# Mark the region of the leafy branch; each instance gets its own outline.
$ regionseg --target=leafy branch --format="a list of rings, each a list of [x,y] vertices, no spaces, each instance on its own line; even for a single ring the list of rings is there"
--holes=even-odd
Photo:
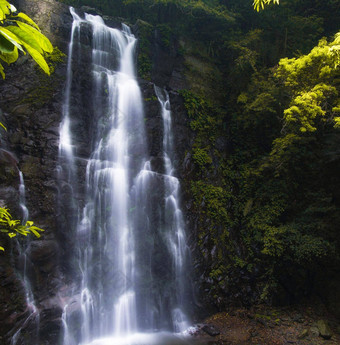
[[[37,24],[28,16],[22,12],[17,13],[17,9],[11,4],[5,0],[0,0],[0,59],[5,61],[8,65],[18,60],[18,53],[19,49],[25,55],[27,51],[46,74],[50,75],[50,69],[43,55],[45,52],[50,53],[53,51],[53,46],[47,37],[42,34]],[[0,73],[4,79],[5,78],[4,67],[0,62]]]
[[[18,234],[24,236],[31,234],[35,235],[38,239],[41,235],[39,233],[44,231],[44,230],[34,225],[33,221],[28,221],[23,225],[20,220],[13,220],[11,215],[8,209],[0,207],[0,232],[7,234],[11,238],[15,237]],[[0,246],[0,250],[4,252],[4,247]]]
[[[255,10],[258,12],[261,10],[263,10],[265,6],[271,4],[269,3],[279,4],[279,0],[254,0],[253,5]]]

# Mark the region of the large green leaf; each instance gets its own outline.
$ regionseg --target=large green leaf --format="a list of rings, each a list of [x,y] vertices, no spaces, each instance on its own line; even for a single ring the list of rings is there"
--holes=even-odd
[[[25,52],[24,51],[21,45],[22,43],[20,39],[13,33],[5,28],[0,26],[0,35],[1,35],[7,39],[15,46],[20,50],[23,52]]]
[[[38,25],[28,16],[24,13],[21,12],[19,13],[13,18],[18,17],[24,20],[28,23],[33,26],[39,31],[40,31],[40,29]]]
[[[13,52],[9,53],[0,53],[0,59],[1,59],[9,64],[14,63],[18,58],[18,50],[15,46]]]
[[[29,45],[25,43],[23,43],[23,44],[27,51],[38,64],[43,70],[46,74],[50,75],[50,70],[48,65],[42,55],[36,50]]]
[[[34,35],[32,35],[32,33],[21,29],[20,27],[16,26],[8,26],[7,29],[13,33],[23,42],[24,42],[29,45],[36,50],[41,54],[43,53],[43,50],[41,46]]]
[[[0,0],[0,21],[4,20],[6,17],[6,16],[10,14],[10,10],[11,6],[8,2],[4,0]]]
[[[27,24],[22,22],[16,21],[16,22],[19,27],[20,28],[28,33],[31,33],[33,37],[38,43],[43,50],[50,53],[53,51],[53,47],[49,39],[40,32],[31,26]]]
[[[8,39],[1,35],[0,36],[0,52],[3,53],[9,53],[13,52],[14,48],[15,47],[13,43],[11,43]]]

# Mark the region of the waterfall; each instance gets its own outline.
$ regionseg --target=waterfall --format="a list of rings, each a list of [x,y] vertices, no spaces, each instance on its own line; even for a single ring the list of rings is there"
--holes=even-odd
[[[185,304],[186,293],[188,282],[186,276],[188,273],[187,261],[189,256],[189,249],[186,242],[183,215],[180,206],[179,194],[180,184],[179,180],[174,175],[173,157],[174,153],[171,116],[171,112],[169,95],[167,91],[155,86],[155,92],[161,107],[163,123],[163,154],[165,169],[165,206],[166,212],[165,219],[165,223],[167,227],[168,241],[170,252],[173,258],[176,287],[176,293],[175,306],[172,311],[172,315],[175,331],[181,332],[187,329],[189,325],[187,317],[182,309]]]
[[[22,212],[22,224],[25,224],[28,219],[29,215],[29,213],[28,209],[26,205],[26,191],[23,174],[19,169],[19,177],[20,181],[19,186],[19,204],[21,208]]]
[[[185,242],[183,217],[179,207],[179,180],[173,176],[171,125],[168,94],[156,88],[164,119],[164,153],[165,175],[152,171],[144,126],[144,115],[142,94],[136,79],[134,61],[137,40],[125,24],[119,29],[107,27],[101,17],[87,14],[81,19],[71,7],[73,22],[70,42],[63,118],[60,128],[60,142],[59,149],[61,189],[59,196],[60,206],[69,217],[70,236],[74,237],[74,252],[72,256],[75,285],[64,308],[63,318],[64,332],[64,345],[89,344],[134,343],[134,335],[165,331],[182,331],[187,325],[187,319],[183,310],[185,295],[184,281],[187,250]],[[91,61],[89,66],[91,81],[90,119],[91,123],[88,142],[90,152],[84,172],[80,173],[79,158],[76,153],[77,140],[73,125],[77,112],[74,100],[84,97],[75,86],[74,64],[83,59],[80,38],[83,30],[90,30],[92,36]],[[84,189],[85,201],[77,200],[76,196],[80,188]],[[84,182],[78,179],[84,175]]]

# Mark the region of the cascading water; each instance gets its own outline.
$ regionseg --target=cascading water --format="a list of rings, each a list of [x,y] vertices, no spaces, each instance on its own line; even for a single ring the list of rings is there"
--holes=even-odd
[[[75,222],[68,223],[75,235],[75,277],[79,277],[79,283],[64,309],[63,321],[64,327],[64,345],[89,344],[128,344],[135,341],[133,334],[160,331],[181,331],[188,325],[183,308],[185,296],[185,268],[187,253],[182,215],[178,205],[179,180],[174,177],[171,159],[172,142],[168,93],[156,88],[164,120],[164,155],[165,175],[151,170],[144,124],[143,102],[140,89],[136,80],[134,66],[136,39],[126,25],[122,24],[121,30],[107,27],[101,17],[86,14],[84,19],[80,18],[71,7],[73,20],[65,95],[64,116],[60,129],[60,173],[71,192],[67,194],[69,199],[76,200],[74,188],[79,185],[76,157],[74,148],[76,140],[72,131],[73,112],[70,99],[82,96],[74,94],[72,67],[75,55],[81,60],[81,46],[79,39],[83,27],[92,30],[91,74],[92,78],[91,105],[92,128],[89,140],[91,154],[87,162],[85,177],[85,201],[82,207],[79,201],[76,206],[68,201],[69,213]],[[60,194],[61,206],[64,201]]]
[[[161,105],[163,124],[163,151],[165,170],[165,207],[166,211],[165,218],[165,224],[167,228],[169,250],[173,257],[176,286],[176,292],[175,307],[172,312],[173,323],[176,331],[182,332],[189,327],[188,321],[183,309],[186,303],[185,299],[187,298],[186,294],[188,281],[185,277],[188,273],[187,261],[189,256],[189,249],[186,243],[183,215],[179,205],[179,197],[180,181],[174,176],[173,157],[174,154],[170,102],[169,95],[167,91],[155,86],[155,92]]]
[[[26,205],[26,191],[23,174],[19,169],[19,177],[20,181],[19,188],[19,204],[21,208],[22,212],[22,223],[25,224],[28,219],[29,215],[29,213],[28,209]]]

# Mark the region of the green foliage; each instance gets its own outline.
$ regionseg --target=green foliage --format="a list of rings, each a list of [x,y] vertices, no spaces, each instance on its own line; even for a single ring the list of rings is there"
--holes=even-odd
[[[340,221],[339,135],[340,119],[339,80],[340,34],[336,34],[333,40],[320,39],[321,35],[330,36],[338,29],[339,18],[338,1],[308,1],[286,0],[278,6],[269,6],[280,2],[276,0],[255,0],[253,9],[249,0],[121,0],[111,1],[89,0],[73,0],[78,5],[86,4],[97,7],[106,14],[124,17],[131,23],[138,19],[145,21],[140,26],[140,53],[138,59],[138,72],[144,78],[151,79],[153,33],[159,31],[162,50],[181,46],[181,57],[184,61],[185,75],[190,90],[181,90],[194,138],[190,154],[192,166],[185,183],[186,192],[194,198],[192,213],[195,220],[199,248],[206,278],[211,282],[207,287],[210,296],[217,303],[226,296],[242,295],[243,301],[251,289],[247,303],[269,300],[280,287],[280,281],[287,279],[296,287],[305,284],[297,272],[302,272],[317,279],[319,270],[329,266],[338,267],[340,249],[337,225]]]
[[[269,3],[279,4],[279,0],[254,0],[254,1],[253,5],[255,10],[259,12],[262,8],[262,10],[264,9],[266,5],[271,4]]]
[[[8,64],[15,62],[18,58],[18,49],[25,54],[26,50],[46,74],[50,75],[50,69],[43,55],[45,52],[50,53],[53,51],[53,47],[47,37],[42,34],[37,24],[24,13],[16,13],[16,8],[5,0],[0,0],[0,58]],[[5,78],[4,67],[0,63],[0,73],[4,79]]]
[[[140,77],[146,80],[150,80],[151,78],[152,63],[151,58],[151,43],[154,27],[148,23],[141,20],[137,21],[139,40],[139,51],[137,59],[137,68],[139,77]]]
[[[212,159],[208,152],[208,149],[210,148],[200,149],[202,148],[197,148],[193,150],[193,158],[195,162],[195,163],[199,165],[201,169],[208,165],[212,163]]]
[[[39,233],[44,231],[44,230],[34,225],[33,221],[27,221],[24,225],[18,220],[13,220],[11,215],[8,209],[0,207],[0,232],[7,235],[12,238],[18,235],[26,236],[32,234],[38,238],[42,235]],[[0,246],[0,250],[4,252],[4,247]]]
[[[236,60],[238,73],[253,71],[245,82],[244,87],[229,105],[226,127],[224,111],[205,98],[186,90],[181,92],[195,138],[192,149],[192,160],[196,169],[188,187],[194,199],[194,213],[198,215],[198,230],[199,246],[203,259],[212,263],[206,273],[211,280],[211,297],[216,300],[232,289],[241,289],[240,281],[235,281],[235,276],[245,271],[256,281],[257,301],[270,299],[279,287],[283,274],[297,284],[304,284],[296,273],[297,268],[303,271],[313,271],[317,277],[319,267],[331,261],[336,265],[339,261],[339,238],[336,227],[340,219],[340,209],[339,198],[340,180],[336,177],[339,166],[338,134],[340,102],[339,96],[338,35],[329,43],[324,39],[308,53],[297,58],[282,58],[275,68],[260,68],[258,63],[261,53],[255,46],[263,32],[253,31],[241,41],[232,44],[233,52],[239,56]],[[233,148],[230,152],[223,152],[216,147],[216,140],[223,135]],[[330,175],[333,186],[329,183]]]
[[[316,130],[319,122],[335,121],[335,125],[338,121],[337,112],[337,106],[340,100],[337,89],[338,83],[337,81],[340,76],[340,71],[338,67],[339,57],[337,52],[340,46],[339,32],[334,41],[328,44],[326,40],[322,39],[317,46],[308,54],[297,58],[289,59],[285,58],[280,61],[278,69],[275,76],[283,81],[285,86],[291,97],[291,101],[288,108],[284,110],[284,115],[285,125],[290,127],[289,130],[298,129],[302,132],[311,132]]]

